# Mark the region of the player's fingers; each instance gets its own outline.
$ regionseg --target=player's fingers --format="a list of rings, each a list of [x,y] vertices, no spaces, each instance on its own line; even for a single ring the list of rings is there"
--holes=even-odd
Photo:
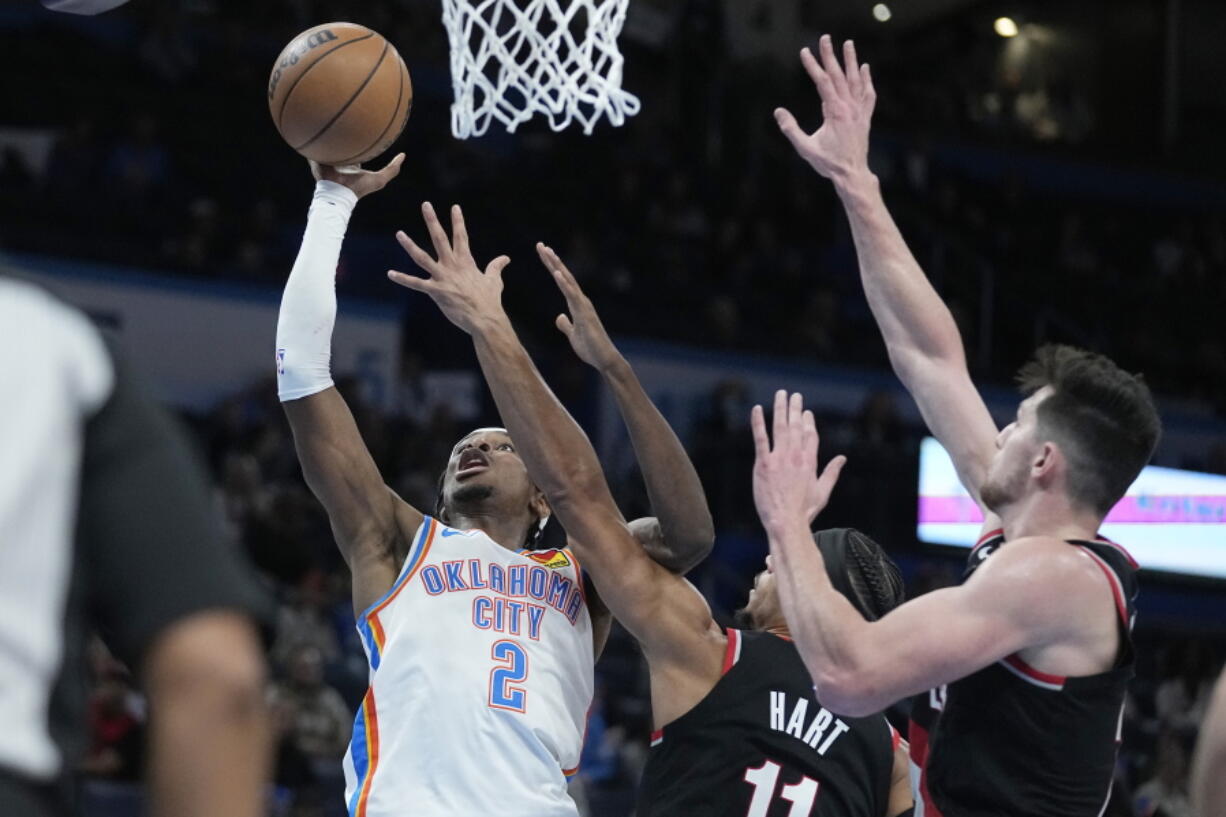
[[[794,147],[799,148],[802,142],[807,136],[794,117],[789,111],[783,108],[777,108],[774,112],[775,118],[780,130]]]
[[[409,289],[430,294],[435,288],[434,282],[429,279],[411,275],[394,270],[388,270],[387,275],[390,280]]]
[[[787,431],[790,447],[803,453],[801,446],[803,442],[801,431],[802,427],[803,396],[798,392],[789,395],[787,411]]]
[[[843,468],[847,461],[847,457],[840,455],[830,461],[823,470],[818,479],[818,484],[823,496],[829,496],[836,484]]]
[[[378,174],[384,184],[393,179],[399,174],[405,158],[405,153],[400,153],[387,163],[384,168],[380,170]]]
[[[511,260],[509,256],[503,255],[496,258],[489,263],[486,268],[485,273],[501,281],[503,271],[509,264]]]
[[[788,421],[789,427],[797,431],[801,430],[803,409],[803,395],[798,392],[790,394],[789,404]]]
[[[574,330],[574,326],[569,317],[565,314],[559,314],[555,320],[556,327],[569,339],[570,339]]]
[[[805,454],[806,458],[810,458],[813,462],[815,468],[818,448],[818,436],[816,428],[814,416],[812,410],[804,410],[802,417],[801,434],[802,448]]]
[[[569,304],[573,302],[575,296],[578,292],[577,284],[571,274],[553,250],[542,242],[537,242],[536,249],[543,264],[550,273],[552,277]]]
[[[830,75],[822,68],[817,59],[807,47],[802,53],[802,61],[815,85],[824,104],[839,99],[839,93]]]
[[[787,424],[787,392],[783,390],[778,390],[775,395],[773,415],[773,431],[772,435],[776,448],[780,447],[786,438]]]
[[[829,77],[835,90],[839,96],[845,96],[849,93],[846,77],[835,53],[832,38],[828,34],[822,36],[819,45],[819,51],[822,68]]]
[[[851,39],[844,41],[843,50],[843,61],[848,88],[853,96],[858,99],[861,95],[861,83],[862,79],[854,43]]]
[[[751,427],[755,448],[755,454],[758,461],[764,460],[770,454],[770,443],[767,433],[763,407],[755,404],[751,412]]]
[[[800,53],[800,58],[803,66],[819,91],[821,90],[821,83],[825,74],[817,59],[810,48],[804,46]]]
[[[454,251],[465,258],[470,254],[469,244],[469,239],[465,222],[460,205],[456,204],[451,207],[452,238]]]
[[[870,114],[875,106],[875,102],[877,97],[871,74],[870,65],[866,63],[861,66],[861,88],[862,98],[867,105]]]
[[[552,270],[556,271],[558,278],[563,285],[563,290],[569,300],[578,299],[584,296],[582,289],[574,275],[553,249],[547,245],[543,245],[543,251],[548,259],[548,264]]]
[[[434,259],[420,247],[403,231],[397,231],[396,237],[401,246],[415,263],[421,268],[432,275],[437,273],[438,265]]]
[[[442,262],[452,256],[452,248],[445,231],[441,224],[433,207],[430,202],[422,202],[422,212],[424,220],[438,259]]]
[[[577,313],[582,307],[582,295],[566,278],[565,271],[552,267],[548,269],[556,285],[562,294],[571,313]]]

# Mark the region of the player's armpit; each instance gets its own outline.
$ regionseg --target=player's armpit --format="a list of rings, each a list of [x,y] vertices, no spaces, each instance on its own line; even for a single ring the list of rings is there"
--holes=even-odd
[[[336,541],[353,575],[355,611],[365,610],[392,586],[409,543],[423,519],[422,513],[406,503],[387,487],[362,439],[352,414],[335,386],[307,397],[282,403],[292,429],[296,448],[307,484],[326,509]]]

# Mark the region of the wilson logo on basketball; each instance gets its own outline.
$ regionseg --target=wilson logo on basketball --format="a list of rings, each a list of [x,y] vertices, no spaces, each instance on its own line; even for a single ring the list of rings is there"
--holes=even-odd
[[[554,549],[550,550],[531,552],[524,554],[528,558],[552,569],[558,569],[569,566],[571,563],[566,554],[558,550]]]
[[[337,35],[327,28],[313,33],[303,42],[283,55],[277,67],[271,77],[268,90],[268,95],[271,100],[283,73],[283,69],[297,63],[307,52],[321,44],[339,39]]]

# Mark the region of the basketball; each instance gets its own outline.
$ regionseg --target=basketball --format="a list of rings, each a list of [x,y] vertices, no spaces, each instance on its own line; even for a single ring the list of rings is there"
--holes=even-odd
[[[274,64],[268,84],[268,100],[271,116],[282,138],[298,153],[322,164],[340,166],[359,164],[384,152],[402,132],[410,111],[412,99],[411,77],[397,50],[378,33],[354,23],[336,22],[317,26],[300,33],[283,49]]]

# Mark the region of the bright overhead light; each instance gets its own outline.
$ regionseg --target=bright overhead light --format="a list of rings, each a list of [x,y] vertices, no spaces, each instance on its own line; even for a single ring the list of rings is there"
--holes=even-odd
[[[892,16],[892,13],[888,6],[883,3],[877,3],[872,9],[872,13],[875,19],[881,22],[886,22],[890,20]]]
[[[1020,32],[1016,23],[1011,17],[1000,17],[995,20],[994,25],[995,32],[1000,36],[1006,38],[1010,38],[1015,36]]]

